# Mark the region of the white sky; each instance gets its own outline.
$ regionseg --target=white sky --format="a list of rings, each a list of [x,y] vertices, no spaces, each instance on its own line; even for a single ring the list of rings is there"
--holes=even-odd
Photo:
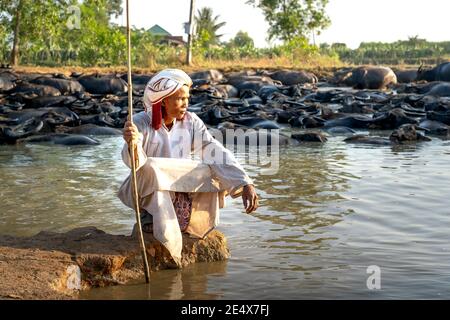
[[[450,41],[450,0],[330,0],[326,11],[331,20],[331,26],[316,37],[316,43],[327,42],[345,42],[349,47],[356,48],[363,41],[367,42],[372,41],[393,42],[397,40],[405,40],[410,36],[417,35],[430,41]],[[265,21],[261,10],[246,4],[246,0],[195,0],[196,9],[207,6],[212,8],[214,14],[220,16],[219,20],[228,23],[219,31],[224,34],[222,40],[226,41],[234,36],[240,30],[246,31],[254,39],[256,47],[268,47],[270,45],[266,42],[268,25]],[[130,16],[131,24],[139,28],[143,27],[147,29],[157,23],[175,36],[184,35],[183,22],[188,21],[190,0],[130,0]],[[125,16],[118,18],[117,23],[124,25],[126,24]]]

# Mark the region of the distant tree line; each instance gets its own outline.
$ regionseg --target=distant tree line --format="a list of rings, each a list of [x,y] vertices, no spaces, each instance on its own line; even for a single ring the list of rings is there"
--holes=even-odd
[[[122,0],[4,0],[0,1],[0,63],[51,66],[73,65],[86,66],[117,66],[126,64],[126,34],[124,28],[111,22],[111,17],[119,17],[122,13]],[[239,31],[233,38],[226,42],[222,42],[220,30],[226,23],[208,7],[197,10],[195,18],[194,60],[215,59],[233,60],[247,58],[269,58],[287,55],[295,61],[319,54],[318,48],[309,45],[303,31],[288,37],[282,32],[283,26],[271,32],[271,37],[282,40],[282,44],[273,48],[261,49],[256,48],[252,38],[244,31]],[[132,58],[135,66],[152,67],[159,65],[175,65],[184,63],[185,48],[170,46],[161,42],[159,37],[142,28],[132,28]],[[269,18],[281,8],[283,1],[272,1],[271,11],[265,11]],[[326,0],[308,0],[308,9],[316,1],[322,3]],[[295,19],[301,19],[300,11],[295,11]],[[254,5],[266,4],[264,1],[259,4],[253,0]],[[297,1],[291,1],[291,10]],[[284,14],[291,14],[287,10]],[[311,26],[315,24],[310,21]]]
[[[392,43],[372,42],[364,42],[356,49],[352,50],[342,43],[335,43],[331,45],[327,44],[321,44],[320,49],[324,54],[333,55],[337,55],[341,61],[354,64],[376,64],[397,65],[401,64],[412,65],[417,65],[422,63],[430,65],[436,64],[450,60],[450,41],[440,42],[429,42],[414,35],[414,37],[410,37],[406,40],[397,41]]]
[[[352,50],[344,44],[323,44],[318,47],[309,43],[308,38],[311,33],[318,33],[331,22],[324,12],[328,0],[248,0],[247,2],[261,9],[270,25],[269,39],[278,40],[280,44],[269,48],[256,48],[252,38],[244,31],[240,31],[229,41],[222,41],[221,29],[226,23],[209,8],[200,8],[195,14],[194,43],[194,61],[217,60],[261,59],[284,58],[288,60],[294,65],[325,57],[333,60],[356,64],[418,64],[422,62],[429,64],[435,64],[450,57],[450,42],[431,42],[415,37],[393,43],[362,43],[359,48]],[[119,17],[122,13],[122,0],[8,0],[0,0],[0,63],[49,66],[75,65],[80,66],[117,66],[126,64],[126,35],[124,27],[111,23],[112,17]],[[156,68],[163,65],[183,65],[186,52],[184,47],[170,46],[161,42],[159,37],[145,29],[132,28],[132,57],[134,66]]]

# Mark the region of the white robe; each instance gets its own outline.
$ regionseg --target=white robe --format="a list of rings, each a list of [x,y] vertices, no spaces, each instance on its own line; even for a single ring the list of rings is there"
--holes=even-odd
[[[241,195],[243,186],[253,183],[230,151],[213,138],[200,118],[195,114],[187,112],[182,121],[175,120],[170,132],[164,124],[160,129],[155,131],[151,126],[151,112],[141,112],[132,118],[140,133],[137,145],[137,182],[140,207],[153,215],[153,234],[169,251],[176,262],[180,262],[182,247],[182,237],[175,211],[172,204],[170,192],[189,192],[192,198],[192,211],[190,223],[186,231],[191,235],[202,238],[219,224],[219,209],[224,206],[224,196],[229,193],[233,198]],[[121,186],[118,195],[122,202],[133,209],[134,207],[130,174]],[[122,159],[127,166],[131,167],[130,156],[125,142],[122,152]],[[198,156],[201,161],[192,160],[192,153]]]

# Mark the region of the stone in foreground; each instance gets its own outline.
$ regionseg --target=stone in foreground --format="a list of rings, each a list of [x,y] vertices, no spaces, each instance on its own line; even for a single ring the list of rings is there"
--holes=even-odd
[[[72,230],[66,233],[42,232],[34,236],[26,238],[7,236],[0,236],[0,273],[2,277],[0,284],[0,299],[77,299],[78,290],[94,287],[122,284],[138,279],[143,279],[143,269],[142,258],[138,240],[135,236],[114,235],[108,234],[94,227],[85,227]],[[230,256],[224,234],[214,229],[205,239],[190,238],[187,234],[183,234],[182,268],[196,262],[209,262],[225,260]],[[144,233],[146,248],[150,267],[152,271],[178,267],[167,250],[152,235]]]

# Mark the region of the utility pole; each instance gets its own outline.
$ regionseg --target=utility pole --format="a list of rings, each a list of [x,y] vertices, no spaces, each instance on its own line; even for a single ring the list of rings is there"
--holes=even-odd
[[[192,46],[193,38],[192,40],[193,34],[192,36],[193,31],[193,27],[194,13],[195,0],[191,0],[190,7],[190,12],[188,26],[187,25],[188,33],[187,53],[186,58],[186,63],[189,67],[192,63]]]

